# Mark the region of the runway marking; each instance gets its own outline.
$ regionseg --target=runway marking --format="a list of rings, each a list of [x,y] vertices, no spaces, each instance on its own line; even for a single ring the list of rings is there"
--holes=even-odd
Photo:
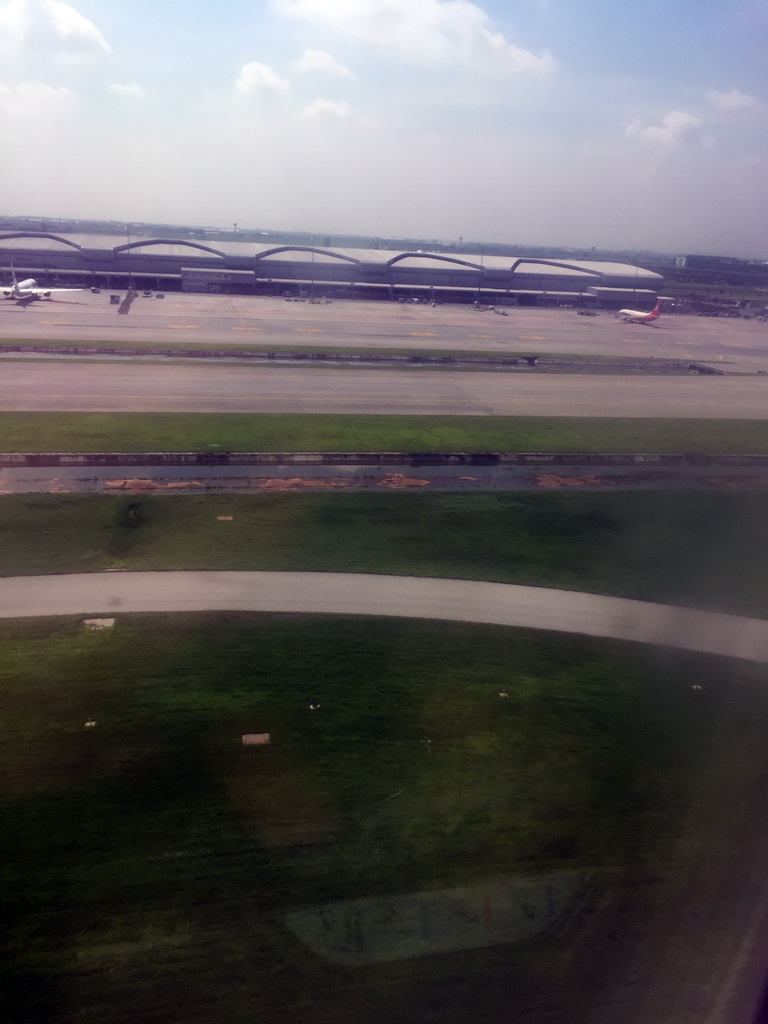
[[[70,321],[58,321],[43,320],[39,321],[36,321],[37,324],[46,325],[63,326],[70,325]]]
[[[433,332],[410,332],[410,336],[415,337],[435,337],[438,335]]]
[[[624,339],[624,343],[637,344],[643,344],[647,343],[647,339],[643,338],[636,338],[632,339]]]
[[[542,336],[519,336],[519,340],[547,340]]]
[[[238,331],[247,331],[256,332],[263,331],[263,328],[259,327],[235,326],[230,329]]]
[[[306,329],[302,328],[294,328],[293,331],[295,333],[312,333],[317,334],[324,333],[322,329],[310,328]]]
[[[478,339],[495,340],[496,336],[483,334],[470,334],[465,337],[472,339]]]
[[[749,348],[754,346],[744,343],[736,342],[730,341],[732,342],[721,342],[726,347]]]
[[[200,329],[200,325],[196,324],[170,324],[166,326],[170,329]]]

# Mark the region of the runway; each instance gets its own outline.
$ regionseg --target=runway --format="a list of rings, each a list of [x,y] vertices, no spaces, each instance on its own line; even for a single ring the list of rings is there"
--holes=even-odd
[[[31,411],[307,413],[629,417],[649,418],[768,419],[768,377],[685,377],[663,378],[559,375],[525,376],[504,373],[419,370],[380,370],[319,367],[248,366],[180,364],[36,362],[3,362],[0,377],[0,411]]]

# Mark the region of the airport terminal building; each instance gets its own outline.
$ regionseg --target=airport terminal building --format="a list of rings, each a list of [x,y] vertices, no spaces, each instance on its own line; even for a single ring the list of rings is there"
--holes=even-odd
[[[0,261],[4,284],[10,281],[11,266],[19,278],[34,277],[39,284],[124,290],[186,291],[226,294],[272,295],[306,299],[339,298],[473,302],[500,305],[566,305],[609,308],[653,305],[664,279],[657,273],[635,266],[613,262],[403,251],[262,244],[234,241],[207,243],[195,239],[142,237],[131,240],[115,236],[14,231],[0,233]]]

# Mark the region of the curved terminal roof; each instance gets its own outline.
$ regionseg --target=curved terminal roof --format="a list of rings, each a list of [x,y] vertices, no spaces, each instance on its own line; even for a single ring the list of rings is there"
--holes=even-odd
[[[225,257],[224,252],[196,241],[186,240],[182,242],[171,239],[150,239],[124,243],[113,247],[113,253],[125,252],[150,249],[163,255],[180,256],[186,254],[188,248],[195,249],[220,257]]]
[[[356,264],[361,261],[355,257],[342,250],[336,250],[322,249],[309,246],[289,245],[276,246],[278,247],[265,248],[259,251],[259,247],[254,247],[254,261],[259,261],[279,257],[281,261],[286,260],[303,263],[307,261],[307,255],[314,262],[326,262],[341,261]]]
[[[59,235],[46,233],[10,232],[0,233],[0,246],[12,241],[14,248],[27,249],[38,251],[53,249],[66,249],[81,250],[82,246],[73,240]]]
[[[653,289],[661,286],[663,279],[659,274],[633,265],[604,261],[555,259],[441,252],[391,250],[260,243],[231,240],[211,242],[196,238],[156,238],[147,236],[74,234],[60,235],[51,233],[15,231],[0,233],[0,257],[3,263],[10,263],[14,253],[33,252],[38,261],[50,258],[50,265],[42,261],[41,266],[57,267],[56,256],[81,258],[83,269],[90,269],[92,260],[105,258],[123,264],[132,257],[136,260],[135,271],[140,274],[144,260],[162,260],[169,271],[180,274],[182,266],[192,269],[199,258],[202,266],[210,266],[212,257],[232,270],[254,270],[258,276],[260,264],[268,276],[279,277],[280,264],[285,266],[287,279],[302,266],[309,275],[311,264],[348,269],[341,275],[348,279],[359,271],[369,278],[371,274],[395,281],[411,280],[438,285],[446,281],[446,274],[453,272],[452,280],[468,287],[482,279],[489,287],[526,288],[525,280],[552,281],[561,291],[569,278],[575,288],[589,285],[626,286],[629,280],[635,286]]]

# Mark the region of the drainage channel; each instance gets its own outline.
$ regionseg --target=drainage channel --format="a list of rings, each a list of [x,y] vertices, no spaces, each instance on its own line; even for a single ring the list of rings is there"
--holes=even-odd
[[[768,468],[757,466],[724,467],[720,466],[666,466],[555,464],[534,467],[523,465],[469,466],[417,466],[405,463],[381,465],[293,465],[247,466],[215,465],[165,466],[136,464],[129,466],[7,466],[0,470],[0,494],[42,493],[123,494],[263,493],[285,491],[377,491],[388,490],[462,492],[569,490],[686,490],[695,489],[768,490]]]

